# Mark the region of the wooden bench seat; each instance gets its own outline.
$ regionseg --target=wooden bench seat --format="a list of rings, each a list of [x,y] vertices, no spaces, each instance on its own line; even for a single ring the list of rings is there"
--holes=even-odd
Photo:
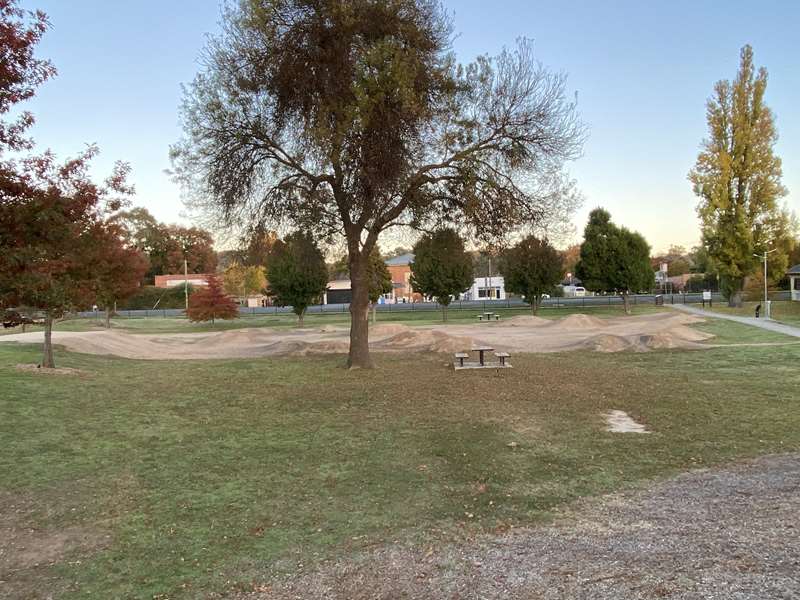
[[[510,354],[506,352],[495,352],[495,356],[500,359],[500,364],[501,366],[505,366],[505,359],[510,357]]]
[[[455,357],[459,362],[459,366],[463,367],[464,365],[464,359],[470,358],[468,353],[459,352],[461,353],[455,353]]]

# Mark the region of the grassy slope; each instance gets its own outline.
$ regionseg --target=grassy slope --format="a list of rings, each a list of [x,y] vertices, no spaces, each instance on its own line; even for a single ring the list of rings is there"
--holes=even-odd
[[[191,598],[263,580],[270,572],[297,569],[322,558],[389,540],[438,539],[535,522],[563,502],[719,461],[800,448],[800,414],[798,397],[800,346],[734,347],[692,352],[665,351],[642,354],[575,353],[517,356],[510,371],[453,373],[439,356],[377,356],[379,368],[372,372],[345,372],[341,357],[293,359],[163,362],[134,361],[60,352],[60,365],[86,370],[87,377],[56,377],[17,372],[12,365],[38,359],[37,347],[0,345],[0,474],[0,496],[11,497],[26,516],[23,525],[46,531],[78,526],[110,532],[112,542],[105,549],[13,574],[12,583],[28,597],[41,597],[63,585],[66,596]],[[601,410],[622,408],[654,430],[651,436],[604,433]],[[706,326],[728,343],[753,340],[751,327],[711,320]],[[784,337],[758,331],[758,341],[782,341]]]

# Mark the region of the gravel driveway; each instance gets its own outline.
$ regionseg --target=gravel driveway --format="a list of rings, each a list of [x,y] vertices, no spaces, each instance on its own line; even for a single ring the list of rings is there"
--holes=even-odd
[[[697,471],[654,485],[647,490],[618,494],[580,503],[554,525],[524,530],[501,536],[488,536],[473,543],[443,547],[433,552],[399,547],[388,547],[326,567],[316,573],[281,581],[245,598],[254,599],[323,598],[360,599],[433,598],[464,599],[646,599],[655,598],[706,599],[800,599],[800,454],[766,457],[724,469]]]

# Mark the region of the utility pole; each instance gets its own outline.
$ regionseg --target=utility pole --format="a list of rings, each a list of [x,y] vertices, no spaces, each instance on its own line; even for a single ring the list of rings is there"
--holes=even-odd
[[[185,284],[184,289],[185,287],[185,308],[188,312],[188,266],[186,256],[184,259],[184,268]]]
[[[752,256],[763,259],[764,263],[764,303],[763,305],[765,318],[770,319],[771,317],[770,305],[768,300],[767,261],[769,252],[770,253],[777,251],[777,249],[769,250],[770,251],[765,250],[762,257],[761,255],[755,254]]]

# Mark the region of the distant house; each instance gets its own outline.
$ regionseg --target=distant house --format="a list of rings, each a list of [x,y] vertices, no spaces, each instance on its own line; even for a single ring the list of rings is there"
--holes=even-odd
[[[201,274],[191,273],[186,276],[183,274],[178,274],[156,275],[154,283],[155,287],[160,288],[169,288],[178,286],[182,286],[186,283],[191,286],[207,286],[208,280],[214,274]]]
[[[462,300],[477,300],[506,299],[507,295],[504,285],[504,278],[501,274],[492,276],[480,277],[475,278],[472,287],[461,295]]]
[[[422,299],[422,295],[414,291],[410,282],[411,274],[410,264],[414,259],[414,253],[408,253],[386,260],[386,264],[392,279],[392,285],[393,289],[387,301],[395,303],[410,302],[416,302]]]
[[[792,266],[787,272],[787,275],[789,279],[790,296],[792,301],[800,301],[800,264]]]
[[[323,295],[323,304],[346,304],[351,302],[352,296],[351,283],[350,279],[337,279],[328,282],[328,285],[326,291]]]

